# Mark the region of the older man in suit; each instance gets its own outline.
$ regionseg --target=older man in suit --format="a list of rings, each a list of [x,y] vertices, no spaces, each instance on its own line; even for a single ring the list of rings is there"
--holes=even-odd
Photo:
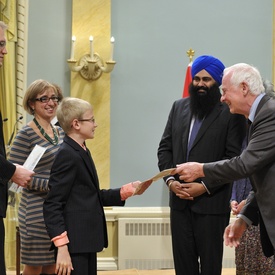
[[[275,242],[275,209],[274,198],[275,186],[274,184],[275,172],[275,100],[264,93],[264,88],[261,75],[255,67],[243,63],[239,63],[225,69],[222,84],[222,88],[223,94],[221,100],[228,104],[231,113],[236,113],[244,115],[251,124],[248,133],[248,146],[240,156],[227,160],[205,164],[194,162],[179,165],[175,172],[184,180],[190,182],[199,177],[207,177],[213,181],[203,187],[193,183],[187,184],[189,192],[205,192],[205,188],[210,188],[217,187],[225,181],[248,177],[249,175],[254,192],[250,193],[245,206],[235,222],[229,225],[226,229],[224,235],[226,245],[234,246],[238,246],[240,238],[247,226],[260,223],[261,238],[263,250],[266,256],[270,256],[274,254]]]
[[[6,215],[7,201],[8,195],[7,188],[7,184],[10,179],[18,184],[22,186],[26,186],[26,185],[31,179],[33,172],[26,169],[23,166],[15,165],[6,160],[5,153],[5,145],[3,135],[3,124],[2,117],[0,111],[0,275],[5,275],[6,273],[5,269],[4,252],[4,241],[5,235],[3,219],[4,219]],[[5,31],[7,28],[6,24],[0,20],[0,67],[2,67],[4,57],[7,53],[6,46],[6,42]]]
[[[240,154],[242,140],[244,136],[245,122],[244,117],[230,114],[228,106],[220,102],[221,93],[219,87],[221,83],[224,66],[220,60],[212,56],[199,56],[192,65],[192,82],[189,88],[190,97],[181,99],[174,102],[158,149],[159,169],[161,170],[173,167],[180,163],[191,161],[211,162],[223,159],[228,159]],[[171,223],[173,252],[175,270],[177,275],[188,274],[220,275],[222,268],[223,246],[223,231],[228,224],[230,215],[229,202],[231,194],[231,179],[223,185],[211,189],[211,194],[205,193],[195,198],[194,194],[190,195],[185,190],[185,184],[176,174],[175,177],[166,177],[165,180],[170,192]],[[207,184],[210,179],[205,178],[203,184]]]

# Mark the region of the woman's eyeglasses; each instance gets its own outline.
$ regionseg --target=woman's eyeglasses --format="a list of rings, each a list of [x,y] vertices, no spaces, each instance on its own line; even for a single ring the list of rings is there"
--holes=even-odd
[[[54,102],[59,102],[59,98],[56,96],[49,97],[45,96],[43,96],[39,98],[34,99],[36,100],[34,101],[39,101],[43,103],[47,103],[51,100]]]

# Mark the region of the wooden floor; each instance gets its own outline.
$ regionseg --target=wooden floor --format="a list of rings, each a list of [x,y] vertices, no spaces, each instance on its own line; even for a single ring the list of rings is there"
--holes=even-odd
[[[173,275],[175,274],[174,270],[142,270],[130,269],[132,270],[127,270],[109,271],[98,271],[98,275]],[[228,269],[223,269],[222,274],[223,275],[235,275],[236,273],[234,268],[226,268]]]
[[[174,270],[144,270],[128,269],[130,270],[126,270],[108,271],[98,271],[98,275],[175,275]],[[235,269],[233,268],[225,268],[227,269],[223,269],[222,274],[223,275],[235,275]],[[14,271],[7,271],[7,275],[14,275],[17,273]]]
[[[175,275],[174,270],[143,270],[129,269],[131,270],[126,270],[108,271],[98,271],[98,275]],[[223,275],[235,275],[235,269],[233,268],[226,268],[228,269],[223,269],[222,274]],[[7,271],[7,275],[14,275],[17,273],[14,271]]]

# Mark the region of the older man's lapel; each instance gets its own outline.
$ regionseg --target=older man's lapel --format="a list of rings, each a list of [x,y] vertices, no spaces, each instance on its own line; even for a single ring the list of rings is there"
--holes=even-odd
[[[270,98],[270,96],[266,95],[265,95],[260,101],[257,107],[255,114],[255,119],[257,115],[264,105]],[[247,135],[248,141],[250,140],[251,136],[251,135],[253,132],[254,124],[250,122],[248,122],[248,131]]]

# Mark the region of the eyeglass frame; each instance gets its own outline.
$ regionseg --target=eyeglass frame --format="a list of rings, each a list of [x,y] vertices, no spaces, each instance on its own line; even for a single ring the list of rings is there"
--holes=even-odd
[[[35,98],[34,101],[40,101],[42,103],[47,103],[51,100],[56,103],[60,102],[58,101],[60,100],[58,96],[54,96],[50,97],[46,96],[43,96],[39,98]]]
[[[87,121],[93,123],[97,122],[95,120],[95,118],[91,118],[89,119],[76,119],[79,121],[85,121],[83,122]]]

